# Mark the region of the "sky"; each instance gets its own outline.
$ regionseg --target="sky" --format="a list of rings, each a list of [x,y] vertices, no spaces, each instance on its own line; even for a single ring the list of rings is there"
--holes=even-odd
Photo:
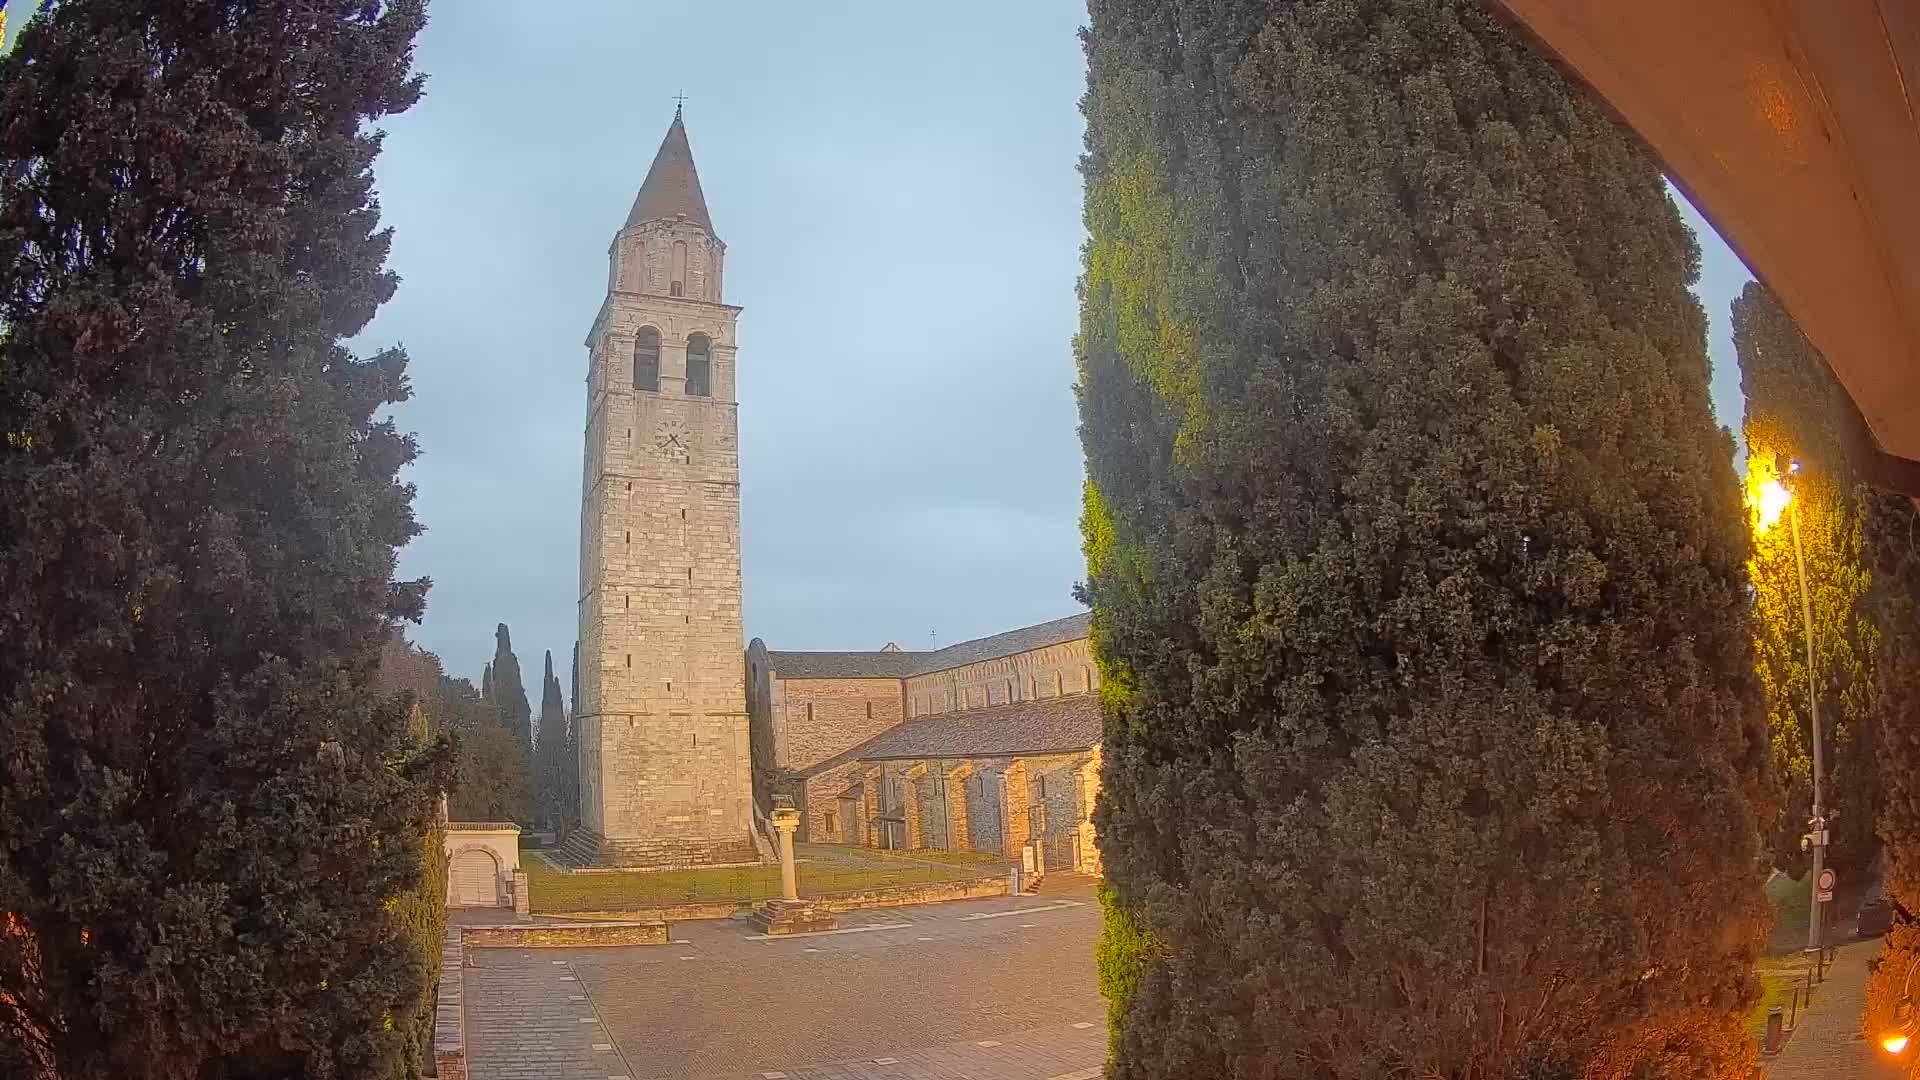
[[[850,0],[831,3],[436,0],[415,57],[428,91],[416,108],[382,123],[389,135],[375,170],[401,288],[356,344],[364,353],[397,341],[409,350],[415,398],[395,414],[420,442],[415,510],[426,531],[402,552],[401,574],[434,578],[425,621],[411,636],[475,682],[504,620],[531,685],[548,649],[564,683],[575,632],[586,333],[604,295],[607,251],[670,121],[678,92],[715,229],[727,244],[726,301],[738,305],[744,632],[787,650],[943,645],[1076,612],[1070,588],[1085,575],[1077,522],[1083,469],[1072,388],[1081,226],[1082,4],[1074,0],[987,0],[957,6]],[[1716,413],[1737,432],[1741,404],[1727,306],[1749,275],[1685,201],[1681,210],[1700,237]],[[10,39],[29,0],[10,0]]]

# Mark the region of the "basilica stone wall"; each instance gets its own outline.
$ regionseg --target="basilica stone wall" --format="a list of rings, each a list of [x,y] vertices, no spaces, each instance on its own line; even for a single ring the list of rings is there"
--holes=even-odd
[[[778,679],[770,687],[769,709],[775,763],[778,768],[804,770],[906,719],[899,679]]]
[[[1018,701],[1037,700],[1096,690],[1099,684],[1098,672],[1091,655],[1089,642],[1085,637],[1043,648],[907,678],[904,689],[909,717],[916,717]]]

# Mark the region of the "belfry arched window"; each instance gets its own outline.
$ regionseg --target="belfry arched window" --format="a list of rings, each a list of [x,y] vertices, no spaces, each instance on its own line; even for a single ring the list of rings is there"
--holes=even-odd
[[[711,396],[711,377],[710,340],[706,335],[695,333],[688,338],[686,360],[686,393],[691,396]]]
[[[660,333],[654,327],[643,327],[638,333],[635,344],[633,382],[635,390],[657,393],[659,386]]]

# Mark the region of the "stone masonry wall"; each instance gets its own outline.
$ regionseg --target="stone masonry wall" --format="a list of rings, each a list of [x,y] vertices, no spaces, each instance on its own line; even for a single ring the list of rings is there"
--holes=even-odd
[[[1098,688],[1099,676],[1090,653],[1090,642],[1084,638],[1048,647],[907,679],[905,687],[909,716],[930,715],[986,706],[1089,692]]]
[[[900,679],[780,679],[776,670],[770,691],[771,730],[776,766],[796,770],[809,768],[905,720]]]

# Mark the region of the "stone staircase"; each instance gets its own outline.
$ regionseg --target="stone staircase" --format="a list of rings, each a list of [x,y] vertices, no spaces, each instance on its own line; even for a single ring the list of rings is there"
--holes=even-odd
[[[575,831],[562,846],[548,855],[550,862],[565,869],[599,869],[638,868],[666,870],[753,865],[763,862],[754,837],[748,833],[720,841],[655,838],[640,840],[610,840],[583,829]]]

